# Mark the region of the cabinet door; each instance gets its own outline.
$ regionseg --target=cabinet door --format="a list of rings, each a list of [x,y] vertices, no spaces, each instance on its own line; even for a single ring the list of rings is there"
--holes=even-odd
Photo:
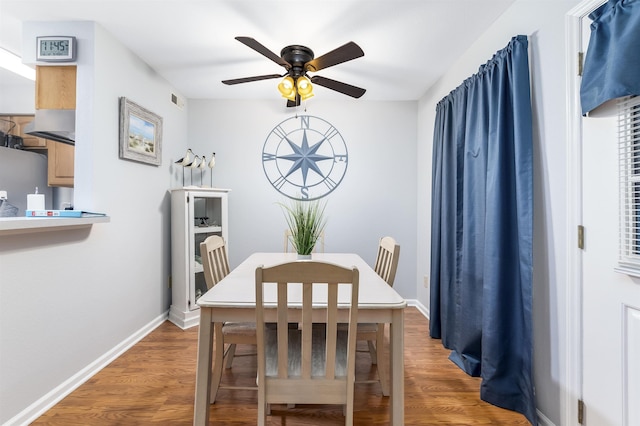
[[[36,82],[35,105],[36,109],[76,109],[76,78],[77,70],[76,66],[36,66]]]
[[[200,195],[195,191],[192,195],[189,205],[191,223],[189,225],[192,234],[194,267],[192,278],[194,283],[190,287],[190,293],[191,300],[196,300],[208,290],[206,284],[204,277],[200,248],[200,244],[208,237],[212,235],[219,235],[226,239],[222,231],[222,220],[223,198],[226,202],[226,198],[218,197],[213,197],[209,194],[204,194]]]
[[[48,186],[70,187],[74,187],[74,146],[52,141],[47,141],[48,153]]]

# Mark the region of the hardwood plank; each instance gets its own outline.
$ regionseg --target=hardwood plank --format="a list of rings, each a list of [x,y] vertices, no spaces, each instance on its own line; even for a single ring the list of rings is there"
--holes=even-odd
[[[128,351],[73,392],[35,421],[33,425],[192,425],[193,417],[198,329],[194,327],[184,331],[167,321]],[[522,415],[493,406],[479,399],[480,379],[468,376],[448,359],[449,351],[442,347],[440,340],[431,339],[428,334],[428,321],[414,308],[407,308],[405,318],[405,425],[488,425],[499,426],[530,425]],[[220,389],[215,405],[210,406],[212,425],[255,425],[257,416],[257,395],[255,391]],[[339,425],[345,423],[341,407],[329,406],[297,405],[293,409],[282,405],[274,405],[268,423],[274,425],[305,426]],[[379,383],[356,384],[354,420],[355,425],[389,425],[389,398],[383,397]],[[251,385],[255,383],[256,358],[252,356],[241,356],[234,359],[233,368],[224,371],[222,380],[228,383]],[[376,369],[371,364],[365,341],[357,354],[356,376],[360,379],[376,378]],[[237,354],[253,352],[250,346],[238,345]]]

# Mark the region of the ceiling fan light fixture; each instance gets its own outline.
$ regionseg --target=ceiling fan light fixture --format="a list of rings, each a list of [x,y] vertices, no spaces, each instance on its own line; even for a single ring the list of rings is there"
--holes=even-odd
[[[291,76],[287,76],[278,84],[278,89],[282,96],[283,97],[291,100],[295,100],[296,94],[294,81]]]
[[[299,76],[296,83],[297,91],[303,101],[304,100],[314,96],[313,90],[313,86],[308,78],[304,76]]]
[[[313,97],[313,85],[318,85],[355,98],[360,98],[367,90],[317,75],[313,75],[313,84],[306,75],[307,72],[316,72],[364,56],[363,50],[355,43],[351,41],[321,56],[316,58],[313,52],[310,48],[300,45],[293,45],[285,46],[280,52],[279,56],[261,43],[250,37],[235,37],[235,39],[280,66],[285,68],[286,74],[277,74],[259,75],[222,81],[223,84],[232,85],[277,78],[282,79],[277,87],[282,96],[287,99],[287,107],[300,106],[300,101]]]

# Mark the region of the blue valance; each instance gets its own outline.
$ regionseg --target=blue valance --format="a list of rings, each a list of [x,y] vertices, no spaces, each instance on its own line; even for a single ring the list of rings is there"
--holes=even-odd
[[[640,0],[610,0],[589,15],[593,21],[591,25],[591,34],[584,64],[581,86],[581,97],[582,115],[586,114],[607,101],[620,97],[640,94]]]

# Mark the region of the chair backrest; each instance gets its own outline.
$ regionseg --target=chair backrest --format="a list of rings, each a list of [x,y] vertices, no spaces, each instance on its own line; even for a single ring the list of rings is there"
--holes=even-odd
[[[221,236],[213,235],[206,238],[200,245],[200,250],[206,285],[209,290],[230,272],[228,259],[225,240]]]
[[[392,237],[387,236],[380,239],[374,270],[391,286],[393,286],[397,269],[400,251],[400,247]]]
[[[286,263],[266,268],[261,266],[256,269],[256,305],[259,399],[268,403],[284,403],[347,404],[348,398],[353,399],[358,302],[359,272],[356,267],[347,268],[327,262],[304,261]],[[348,307],[343,299],[338,310],[338,286],[341,294],[350,287],[351,295]],[[326,300],[326,309],[312,307],[313,299]],[[296,309],[289,310],[289,297],[294,298]],[[289,323],[300,323],[301,330],[289,327]],[[337,326],[338,322],[348,323],[348,328]],[[276,329],[265,324],[277,322]],[[268,358],[278,360],[270,364]],[[271,352],[276,347],[275,357]]]
[[[284,233],[284,252],[286,253],[291,252],[295,252],[295,249],[291,243],[291,231],[287,228]],[[323,230],[320,234],[315,246],[312,252],[317,253],[324,253],[325,247],[325,234]]]

